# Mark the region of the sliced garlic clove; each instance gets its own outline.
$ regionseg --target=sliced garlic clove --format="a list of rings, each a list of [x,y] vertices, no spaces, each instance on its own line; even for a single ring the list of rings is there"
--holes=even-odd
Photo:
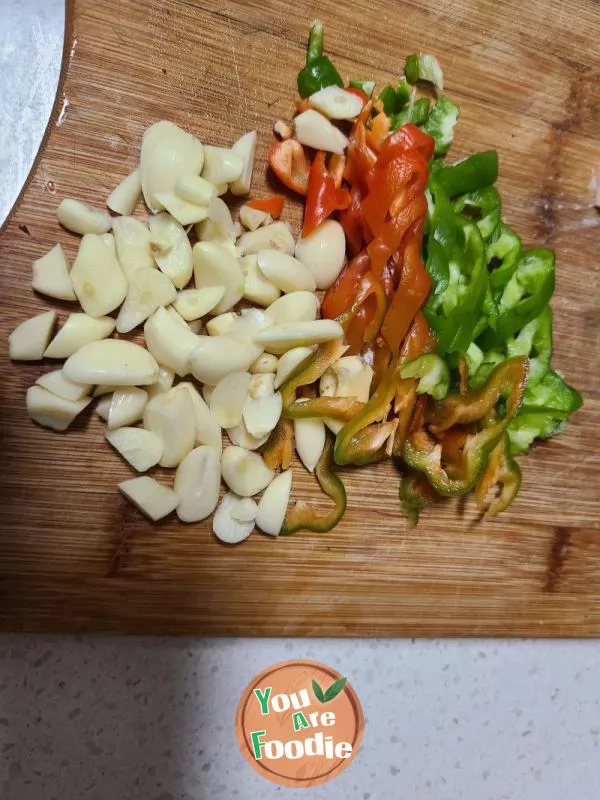
[[[225,292],[223,297],[213,309],[217,315],[229,310],[242,298],[244,289],[244,278],[242,270],[236,258],[224,248],[213,242],[198,242],[193,249],[194,275],[196,288],[201,288],[209,286],[225,286]]]
[[[70,267],[61,244],[56,244],[50,251],[40,258],[33,262],[32,288],[37,291],[49,297],[67,301],[72,301],[77,299],[70,280],[69,273]]]
[[[64,227],[73,232],[81,235],[88,234],[101,234],[106,233],[111,230],[113,219],[107,212],[92,208],[74,199],[67,198],[62,200],[56,212],[58,220]]]
[[[106,316],[100,317],[93,317],[83,313],[72,313],[67,319],[45,350],[44,357],[51,358],[67,358],[75,353],[86,344],[108,338],[115,329],[115,320],[111,317]]]
[[[42,358],[47,347],[56,321],[56,312],[48,311],[27,319],[18,325],[9,335],[9,357],[13,360],[38,360]]]
[[[158,309],[168,305],[177,299],[177,291],[168,277],[158,270],[151,268],[140,268],[131,276],[126,297],[117,317],[116,328],[119,333],[125,333],[129,332],[142,323]]]
[[[273,249],[269,250],[261,250],[257,255],[257,265],[264,277],[283,292],[312,291],[316,288],[315,280],[311,272],[299,261],[292,256]]]
[[[257,254],[260,250],[274,249],[293,256],[295,246],[292,234],[288,224],[280,221],[259,228],[254,231],[247,232],[242,235],[238,243],[241,255]]]
[[[214,386],[229,373],[247,371],[250,365],[256,359],[256,352],[251,343],[245,344],[228,336],[198,336],[198,343],[190,357],[190,369],[195,378],[201,382]]]
[[[257,256],[255,254],[241,257],[239,261],[244,275],[244,292],[243,296],[248,300],[264,307],[268,306],[280,297],[280,290],[267,280],[258,268],[257,260]]]
[[[344,231],[340,223],[335,220],[328,219],[319,225],[311,234],[298,240],[295,252],[296,257],[311,273],[315,280],[317,289],[327,289],[334,283],[341,271],[345,260],[346,242]]]
[[[210,399],[210,411],[222,428],[229,428],[239,425],[242,419],[242,413],[246,402],[252,376],[247,372],[236,372],[225,376],[215,387]]]
[[[204,162],[204,149],[199,140],[169,121],[160,121],[149,127],[145,132],[142,142],[140,158],[140,171],[141,183],[145,201],[149,209],[154,213],[162,211],[163,207],[157,197],[157,193],[173,192],[178,178],[184,175],[201,173]]]
[[[255,525],[254,518],[258,510],[255,503],[248,498],[242,498],[230,492],[225,495],[213,518],[213,531],[219,540],[229,544],[236,544],[246,539],[253,532]],[[247,520],[239,519],[240,516],[245,517],[251,516],[255,514],[252,518]],[[256,512],[252,507],[249,503],[254,503]]]
[[[153,521],[158,521],[174,511],[178,504],[179,499],[176,493],[148,476],[142,476],[119,483],[118,489],[136,508]]]
[[[119,388],[112,394],[110,407],[107,421],[109,430],[114,430],[121,427],[130,425],[142,418],[148,399],[148,394],[144,389],[133,386]]]
[[[251,496],[259,493],[273,480],[274,474],[265,464],[262,457],[258,454],[236,446],[224,448],[221,460],[221,470],[224,481],[232,491],[241,496]]]
[[[164,212],[151,217],[148,222],[151,234],[150,244],[153,256],[159,269],[171,280],[177,289],[183,289],[192,277],[193,267],[192,248],[187,234],[183,227],[170,215]]]
[[[107,199],[106,203],[109,209],[118,214],[125,216],[129,216],[133,213],[137,205],[142,191],[141,184],[140,170],[136,169],[125,178],[111,193]]]
[[[267,397],[274,394],[274,385],[275,377],[273,373],[265,373],[263,374],[257,374],[252,376],[248,392],[248,398],[251,400]]]
[[[208,216],[213,234],[219,233],[223,236],[235,240],[241,232],[239,224],[234,222],[230,211],[226,203],[221,199],[216,196],[211,199],[208,208]],[[207,231],[209,226],[206,226]]]
[[[207,207],[191,203],[184,200],[173,192],[159,192],[154,194],[156,199],[161,204],[164,209],[183,226],[191,225],[206,219],[208,215]]]
[[[364,102],[357,94],[346,90],[338,86],[331,85],[317,91],[308,98],[308,101],[313,108],[330,119],[341,120],[353,120],[362,110]]]
[[[231,148],[233,153],[241,157],[243,162],[242,170],[240,176],[237,180],[230,182],[229,187],[233,195],[245,195],[249,194],[251,186],[257,139],[257,131],[252,131],[247,133],[238,139]]]
[[[211,412],[209,407],[210,397],[206,402],[200,395],[194,385],[188,382],[178,383],[178,388],[184,387],[189,393],[192,401],[195,425],[195,445],[203,444],[215,448],[220,454],[222,450],[222,437],[221,428],[215,417]]]
[[[174,371],[167,367],[160,365],[159,370],[158,377],[155,383],[148,386],[147,390],[149,398],[168,391],[173,385],[175,375]]]
[[[120,306],[127,293],[127,279],[118,261],[113,237],[109,235],[101,236],[94,234],[85,234],[81,242],[78,253],[70,274],[72,285],[83,310],[91,316],[98,317],[108,314]]]
[[[295,138],[302,144],[316,149],[343,155],[348,143],[348,138],[324,116],[314,109],[308,109],[294,118]]]
[[[284,383],[292,372],[314,352],[314,347],[297,347],[291,349],[286,352],[279,358],[274,387],[278,388]]]
[[[158,377],[159,367],[153,356],[144,348],[132,342],[122,340],[104,339],[106,340],[92,342],[83,346],[74,354],[68,358],[63,367],[63,376],[77,383],[98,384],[110,384],[118,386],[154,384]]]
[[[240,255],[239,250],[236,245],[234,236],[230,235],[223,231],[221,227],[215,223],[210,218],[195,225],[195,230],[198,241],[207,242],[213,242],[226,250],[237,259]]]
[[[77,384],[65,378],[61,370],[55,370],[40,376],[35,383],[58,397],[75,402],[81,400],[84,396],[89,394],[92,388],[91,384]]]
[[[256,523],[260,530],[272,536],[278,536],[282,528],[291,493],[292,479],[292,470],[288,470],[277,475],[266,489],[259,502]]]
[[[341,357],[321,377],[319,389],[321,395],[341,397],[355,397],[360,401],[365,403],[369,400],[373,371],[371,367],[367,365],[359,355]]]
[[[255,209],[247,205],[243,205],[240,209],[239,214],[242,225],[249,231],[254,231],[262,225],[266,221],[268,214],[260,209]]]
[[[263,374],[276,373],[279,364],[277,357],[272,354],[267,353],[263,353],[250,365],[249,372],[254,375]]]
[[[211,201],[216,195],[215,187],[199,175],[187,174],[179,177],[176,181],[174,189],[177,196],[181,199],[197,206],[208,207]]]
[[[285,324],[298,322],[311,321],[315,320],[317,316],[319,305],[317,296],[313,292],[303,291],[298,292],[293,292],[277,299],[266,309],[265,313],[273,325]]]
[[[199,337],[188,328],[183,320],[183,324],[176,320],[166,309],[161,307],[156,310],[144,325],[144,335],[147,348],[160,364],[172,369],[178,376],[186,376],[190,371],[190,362],[191,354],[198,345]]]
[[[280,354],[294,347],[318,344],[342,337],[344,332],[342,326],[334,320],[322,319],[313,321],[277,325],[261,331],[255,335],[254,340],[269,352]]]
[[[326,428],[324,422],[319,419],[296,419],[294,422],[294,434],[295,444],[298,455],[302,462],[309,472],[313,473],[324,449],[326,438]]]
[[[136,270],[143,268],[157,269],[150,245],[151,235],[148,226],[136,218],[129,216],[123,216],[114,220],[113,229],[118,260],[129,281]]]
[[[181,521],[190,523],[202,520],[209,516],[215,509],[218,503],[220,487],[220,452],[214,448],[204,445],[194,449],[186,455],[179,465],[175,476],[174,489],[179,499],[177,507],[177,515]]]
[[[267,441],[269,437],[269,433],[259,438],[253,436],[248,432],[243,419],[242,420],[239,425],[227,429],[226,431],[232,444],[252,451],[256,450],[264,445]]]
[[[224,183],[229,184],[234,182],[240,179],[244,166],[244,161],[242,157],[230,149],[213,146],[206,146],[204,164],[202,171],[202,177],[213,185],[217,186]]]
[[[28,388],[26,396],[26,408],[31,419],[41,425],[57,431],[64,431],[87,406],[92,398],[84,397],[76,401],[70,400],[57,396],[41,386],[35,385]]]
[[[223,336],[229,334],[235,327],[237,318],[238,318],[236,313],[232,311],[226,312],[212,318],[206,324],[206,330],[210,336]]]
[[[200,289],[187,289],[179,292],[174,303],[175,310],[182,316],[185,321],[191,321],[200,319],[212,310],[218,304],[225,294],[225,286],[208,286]]]
[[[95,410],[98,415],[106,422],[108,421],[112,399],[112,393],[109,395],[105,395],[97,402]]]
[[[281,416],[282,410],[282,399],[281,395],[278,391],[277,393],[255,399],[248,400],[243,407],[243,418],[246,428],[251,435],[257,438],[263,437],[271,432],[276,426]]]
[[[105,433],[105,438],[136,471],[144,472],[159,463],[163,453],[163,444],[161,438],[152,432],[143,428],[127,427],[122,427],[116,430],[110,430]]]
[[[194,447],[196,430],[193,405],[189,392],[176,386],[165,393],[156,396],[148,401],[144,410],[143,421],[144,427],[158,435],[163,440],[163,454],[159,463],[164,467],[176,467],[182,460]]]

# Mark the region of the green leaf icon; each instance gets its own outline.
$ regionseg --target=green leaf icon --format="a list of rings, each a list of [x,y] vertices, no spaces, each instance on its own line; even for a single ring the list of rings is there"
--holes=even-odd
[[[323,700],[321,702],[327,703],[335,698],[343,689],[347,681],[347,677],[343,677],[336,681],[325,691]]]
[[[313,679],[312,682],[312,688],[316,698],[322,703],[326,702],[325,701],[323,691],[317,681]]]

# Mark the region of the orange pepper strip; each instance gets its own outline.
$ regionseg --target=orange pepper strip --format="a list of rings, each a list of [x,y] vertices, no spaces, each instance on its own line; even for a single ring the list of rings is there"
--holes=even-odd
[[[350,202],[350,194],[346,189],[336,188],[335,181],[331,174],[327,171],[325,164],[325,151],[318,151],[310,169],[306,198],[304,222],[301,236],[306,237],[337,210],[347,208]]]
[[[274,142],[269,149],[268,159],[270,166],[281,182],[287,187],[300,194],[305,195],[308,188],[310,166],[303,147],[300,143],[293,139]]]
[[[282,213],[285,199],[283,195],[273,195],[267,198],[250,200],[246,203],[250,207],[270,214],[273,219],[279,219]]]

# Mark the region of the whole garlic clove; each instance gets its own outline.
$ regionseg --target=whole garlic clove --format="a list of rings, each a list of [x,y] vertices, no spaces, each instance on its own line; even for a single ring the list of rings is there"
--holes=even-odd
[[[82,399],[86,395],[90,393],[92,386],[88,384],[77,384],[65,378],[61,370],[54,370],[41,376],[36,380],[36,384],[42,387],[58,397],[75,402]]]
[[[248,390],[248,399],[257,399],[273,395],[275,390],[274,387],[275,377],[273,373],[265,373],[261,374],[253,375],[251,379],[250,386]]]
[[[158,521],[174,511],[177,506],[179,499],[174,491],[164,486],[148,476],[141,476],[119,483],[118,489],[136,508],[153,521]]]
[[[219,197],[216,196],[212,197],[208,206],[208,218],[210,222],[210,228],[212,232],[212,237],[218,234],[231,240],[235,240],[241,231],[239,224],[234,222],[230,211],[226,203]],[[203,230],[208,231],[209,227],[207,224]]]
[[[231,428],[225,429],[232,444],[252,451],[256,450],[263,446],[267,441],[269,437],[269,433],[259,438],[252,436],[248,431],[242,418],[240,424]]]
[[[277,389],[284,383],[292,372],[314,352],[314,347],[305,347],[293,348],[284,353],[278,360],[276,376],[274,386]]]
[[[197,175],[191,174],[187,174],[179,177],[176,181],[174,189],[177,196],[181,199],[189,203],[207,208],[212,200],[216,195],[215,187],[203,178]]]
[[[260,250],[273,249],[292,255],[294,253],[295,245],[289,224],[279,221],[254,230],[244,233],[239,240],[238,244],[241,255],[257,254]]]
[[[180,520],[188,523],[197,522],[206,518],[215,510],[218,502],[220,487],[220,453],[214,448],[203,445],[194,449],[186,455],[179,465],[175,476],[174,489],[179,499],[177,507],[177,514]]]
[[[113,232],[119,262],[129,282],[136,270],[144,268],[156,270],[156,264],[150,246],[151,234],[148,226],[136,218],[129,216],[123,216],[114,220],[113,227]]]
[[[216,449],[220,454],[222,450],[222,438],[221,427],[210,410],[208,403],[201,397],[194,385],[188,382],[183,382],[177,385],[180,388],[184,387],[190,394],[193,406],[195,425],[195,445],[201,444],[210,446]]]
[[[262,211],[259,209],[255,209],[247,205],[243,205],[240,209],[239,214],[242,225],[248,230],[253,231],[260,227],[266,220],[268,215],[267,212]]]
[[[343,120],[353,120],[362,110],[364,102],[359,96],[338,86],[332,85],[323,88],[309,96],[308,101],[313,108],[330,119]]]
[[[241,156],[229,149],[215,146],[206,146],[204,165],[202,171],[202,177],[213,185],[217,186],[224,183],[227,184],[233,183],[240,179],[244,166],[244,161]]]
[[[201,382],[215,387],[220,380],[229,373],[247,371],[250,365],[256,359],[256,352],[251,343],[245,344],[228,336],[198,336],[198,343],[190,356],[190,369],[195,378]]]
[[[117,317],[116,328],[119,333],[125,333],[129,332],[142,323],[158,309],[168,305],[177,299],[177,291],[168,277],[161,272],[153,268],[140,268],[133,273],[130,279],[126,297]]]
[[[144,472],[159,463],[163,453],[163,446],[162,439],[154,433],[143,428],[129,427],[121,427],[115,430],[108,430],[105,434],[105,438],[136,471]]]
[[[342,337],[344,334],[342,326],[334,320],[322,319],[313,321],[276,325],[259,332],[254,336],[254,341],[262,346],[268,351],[276,354],[280,354],[294,347],[318,344]]]
[[[174,303],[175,310],[182,316],[185,321],[191,321],[200,319],[210,312],[221,300],[225,293],[225,286],[208,286],[200,289],[187,289],[179,292]]]
[[[258,453],[249,451],[237,446],[231,446],[224,449],[221,458],[221,470],[224,481],[231,490],[240,496],[251,496],[257,494],[267,487],[274,477],[274,473],[265,464],[263,459]]]
[[[193,271],[193,265],[192,248],[187,234],[183,227],[170,215],[165,212],[151,217],[148,222],[151,234],[150,247],[158,268],[169,278],[177,289],[183,289],[190,281]]]
[[[299,291],[314,291],[316,284],[312,273],[297,259],[290,255],[271,249],[259,251],[257,255],[257,264],[260,271],[267,280],[282,291],[287,293]]]
[[[295,444],[298,455],[302,462],[309,472],[313,473],[324,449],[326,438],[326,428],[324,422],[319,419],[295,419],[294,424]]]
[[[159,463],[164,467],[176,467],[194,447],[196,430],[193,405],[189,392],[176,386],[165,393],[156,396],[147,402],[143,417],[144,427],[161,437],[163,444],[163,454]]]
[[[182,376],[189,374],[191,368],[190,363],[191,355],[198,344],[199,337],[188,328],[185,323],[181,324],[164,308],[160,307],[149,317],[144,326],[144,335],[147,348],[160,364],[172,369],[177,375]]]
[[[219,540],[228,544],[236,544],[246,539],[253,532],[255,525],[254,518],[258,510],[256,504],[250,498],[240,497],[230,492],[225,495],[213,518],[213,531]],[[249,516],[249,519],[242,519]]]
[[[239,261],[244,275],[244,292],[243,296],[248,300],[264,307],[268,306],[280,297],[280,290],[267,280],[259,269],[257,262],[257,255],[254,254],[241,257]]]
[[[110,407],[107,421],[109,430],[114,430],[124,426],[128,426],[142,418],[148,399],[148,395],[146,391],[138,387],[132,386],[119,388],[112,394]]]
[[[211,336],[224,336],[234,329],[238,316],[234,311],[229,311],[214,317],[206,323],[206,327],[207,333]]]
[[[256,523],[261,531],[273,536],[278,536],[282,528],[291,493],[292,479],[292,471],[288,470],[277,475],[266,489],[259,502]]]
[[[61,244],[56,244],[50,251],[40,258],[33,262],[32,289],[52,298],[68,301],[73,301],[77,299],[70,280],[69,273],[70,267]]]
[[[347,137],[324,116],[314,109],[308,109],[294,118],[295,138],[302,144],[316,149],[343,155],[348,143]]]
[[[62,200],[56,212],[58,220],[64,227],[73,232],[81,235],[90,234],[104,234],[111,230],[113,219],[107,212],[92,208],[79,201],[69,198]]]
[[[344,264],[346,247],[346,241],[343,229],[339,222],[329,219],[320,224],[311,234],[298,240],[295,252],[296,257],[311,273],[314,277],[317,289],[327,289],[333,284],[339,275]]]
[[[108,422],[109,413],[112,400],[112,392],[108,395],[102,396],[98,402],[97,402],[95,410],[102,420]]]
[[[81,242],[78,253],[70,274],[70,278],[76,295],[84,311],[91,316],[98,317],[108,314],[120,306],[126,296],[128,283],[125,274],[118,261],[114,239],[109,233],[103,236],[93,234],[85,234]]]
[[[250,365],[249,372],[252,374],[266,374],[275,373],[277,370],[279,361],[277,357],[272,354],[267,353],[263,353]]]
[[[226,428],[234,427],[240,424],[250,385],[251,377],[248,372],[236,372],[225,376],[215,387],[210,399],[210,411],[221,427]]]
[[[319,305],[317,296],[313,292],[305,291],[300,291],[287,294],[274,301],[265,311],[266,316],[270,319],[272,325],[286,324],[291,323],[308,321],[312,321],[316,319]]]
[[[141,193],[141,183],[140,170],[136,169],[125,178],[111,193],[107,199],[106,203],[109,209],[118,214],[128,216],[133,213],[139,201]]]
[[[243,164],[239,178],[229,184],[230,191],[235,195],[245,195],[249,194],[251,187],[253,170],[257,139],[257,131],[252,131],[245,134],[237,140],[231,148],[233,153],[241,157]]]
[[[184,200],[173,192],[160,192],[155,194],[156,199],[169,214],[183,226],[187,226],[201,221],[206,219],[208,215],[207,207],[191,203]]]
[[[203,168],[204,160],[204,149],[199,140],[169,121],[159,121],[146,130],[143,137],[140,156],[140,173],[142,189],[147,206],[154,213],[164,209],[157,197],[158,193],[173,192],[178,178],[188,174],[199,174]]]
[[[93,317],[83,313],[72,313],[67,319],[44,352],[44,358],[67,358],[75,353],[86,344],[108,338],[115,329],[115,320],[111,317],[106,316],[100,317]]]
[[[278,392],[267,396],[248,400],[243,407],[243,418],[246,428],[250,435],[259,438],[269,434],[276,426],[279,421],[282,411],[282,395]]]
[[[153,384],[157,379],[159,370],[157,362],[147,350],[131,341],[106,339],[105,340],[92,342],[83,346],[74,354],[68,358],[63,367],[63,374],[67,379],[75,382],[95,385],[102,384],[120,386]]]
[[[70,400],[57,396],[41,386],[35,385],[27,389],[26,400],[26,408],[31,419],[41,425],[57,431],[64,431],[87,406],[92,398],[84,397],[76,401]]]
[[[236,258],[224,248],[213,242],[198,242],[193,249],[194,275],[196,288],[201,288],[209,286],[225,286],[225,292],[223,297],[213,309],[217,315],[229,310],[242,298],[244,290],[244,278],[242,270]]]
[[[167,392],[173,385],[175,375],[174,371],[167,367],[159,366],[159,370],[158,377],[155,383],[147,387],[148,396],[152,397],[158,394]]]
[[[8,338],[9,344],[9,357],[13,360],[38,360],[42,358],[47,347],[56,321],[56,312],[48,311],[27,319],[18,325],[10,334]]]

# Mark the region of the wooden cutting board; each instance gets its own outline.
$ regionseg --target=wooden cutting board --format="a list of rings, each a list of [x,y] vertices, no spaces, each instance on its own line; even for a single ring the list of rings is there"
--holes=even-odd
[[[268,635],[487,635],[596,636],[600,634],[599,372],[600,368],[599,216],[593,208],[592,176],[600,163],[600,71],[597,64],[600,5],[592,0],[409,2],[194,2],[190,0],[76,0],[69,7],[63,74],[53,119],[32,176],[0,239],[1,506],[0,511],[0,627],[11,630]],[[301,533],[275,540],[257,533],[241,547],[224,547],[214,539],[207,524],[186,526],[171,518],[155,526],[146,521],[117,493],[116,484],[132,473],[103,440],[103,425],[91,411],[64,436],[31,424],[24,405],[26,387],[52,364],[12,364],[7,357],[7,335],[19,321],[50,306],[30,290],[31,262],[59,240],[73,259],[78,238],[59,228],[54,213],[61,198],[73,196],[100,207],[111,189],[135,166],[144,127],[162,118],[173,120],[208,142],[226,145],[250,128],[260,132],[254,191],[264,190],[264,157],[274,119],[290,117],[309,21],[318,14],[326,24],[327,48],[344,76],[389,81],[400,74],[406,54],[415,51],[436,53],[445,68],[448,94],[463,108],[453,156],[493,147],[499,149],[505,214],[527,245],[551,245],[558,255],[555,313],[555,364],[585,396],[585,406],[564,434],[523,457],[524,486],[512,508],[495,521],[478,524],[472,502],[444,503],[426,513],[416,531],[406,527],[397,502],[398,476],[390,463],[344,473],[350,503],[342,524],[328,534]],[[311,477],[296,468],[295,496],[319,498]],[[288,203],[288,218],[297,223],[300,211]]]

